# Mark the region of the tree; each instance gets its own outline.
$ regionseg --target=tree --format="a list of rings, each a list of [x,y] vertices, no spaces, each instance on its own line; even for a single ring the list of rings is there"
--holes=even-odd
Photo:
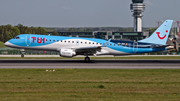
[[[36,33],[36,34],[47,35],[48,34],[45,29],[44,29],[40,27],[38,27]]]
[[[21,25],[23,24],[18,24],[17,26],[20,31],[20,34],[25,34],[28,27],[26,26]]]
[[[144,30],[147,31],[148,31],[150,36],[157,28],[156,26],[155,28],[151,28]]]
[[[16,25],[18,26],[12,26],[8,24],[9,25],[4,25],[0,26],[0,41],[5,42],[14,37],[20,34],[40,34],[47,35],[47,33],[45,29],[40,27],[36,28],[34,27],[30,27],[24,26],[21,24]]]
[[[75,28],[71,28],[67,31],[76,31],[76,29]]]
[[[122,28],[117,31],[124,32],[133,32],[133,29],[131,28]]]
[[[3,26],[4,28],[3,24],[1,27],[0,25],[0,41],[4,42],[4,30]]]
[[[93,29],[89,28],[88,28],[83,31],[93,31]]]
[[[14,37],[20,34],[20,31],[17,26],[14,26],[11,31],[12,38],[13,37]]]
[[[12,38],[13,38],[13,27],[12,26],[8,24],[9,25],[1,26],[0,27],[0,37],[1,35],[0,40],[0,41],[5,42]],[[14,31],[16,32],[18,31]],[[15,33],[17,34],[19,33]]]
[[[52,35],[59,36],[59,33],[58,32],[54,30],[52,34]]]
[[[6,32],[4,35],[4,41],[2,42],[5,42],[14,37],[12,36],[11,32],[7,31]]]
[[[26,30],[26,33],[31,34],[36,34],[37,28],[35,28],[31,26],[32,27],[28,27]]]

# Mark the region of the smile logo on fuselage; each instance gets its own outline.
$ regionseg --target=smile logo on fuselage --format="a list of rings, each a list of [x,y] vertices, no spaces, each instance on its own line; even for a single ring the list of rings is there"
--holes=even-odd
[[[159,39],[164,39],[166,36],[166,34],[162,37],[160,36],[160,32],[156,32],[156,34],[157,34]],[[166,30],[166,32],[167,34],[168,30]]]

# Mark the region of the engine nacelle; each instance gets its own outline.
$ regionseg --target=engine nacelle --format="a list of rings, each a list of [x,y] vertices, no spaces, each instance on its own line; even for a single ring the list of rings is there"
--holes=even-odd
[[[76,51],[75,53],[72,49],[61,49],[59,53],[60,56],[63,57],[72,57],[76,55]]]

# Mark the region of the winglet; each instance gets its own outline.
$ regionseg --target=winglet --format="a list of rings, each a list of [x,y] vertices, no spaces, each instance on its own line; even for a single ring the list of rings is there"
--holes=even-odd
[[[102,45],[102,47],[106,47],[109,43],[111,41],[111,37],[106,43],[105,45]]]

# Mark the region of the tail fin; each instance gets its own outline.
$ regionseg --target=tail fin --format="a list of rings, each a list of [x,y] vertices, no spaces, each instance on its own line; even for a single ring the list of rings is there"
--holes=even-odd
[[[169,35],[173,21],[174,20],[166,20],[152,35],[148,38],[138,41],[139,42],[148,43],[157,44],[166,45],[167,39]]]

